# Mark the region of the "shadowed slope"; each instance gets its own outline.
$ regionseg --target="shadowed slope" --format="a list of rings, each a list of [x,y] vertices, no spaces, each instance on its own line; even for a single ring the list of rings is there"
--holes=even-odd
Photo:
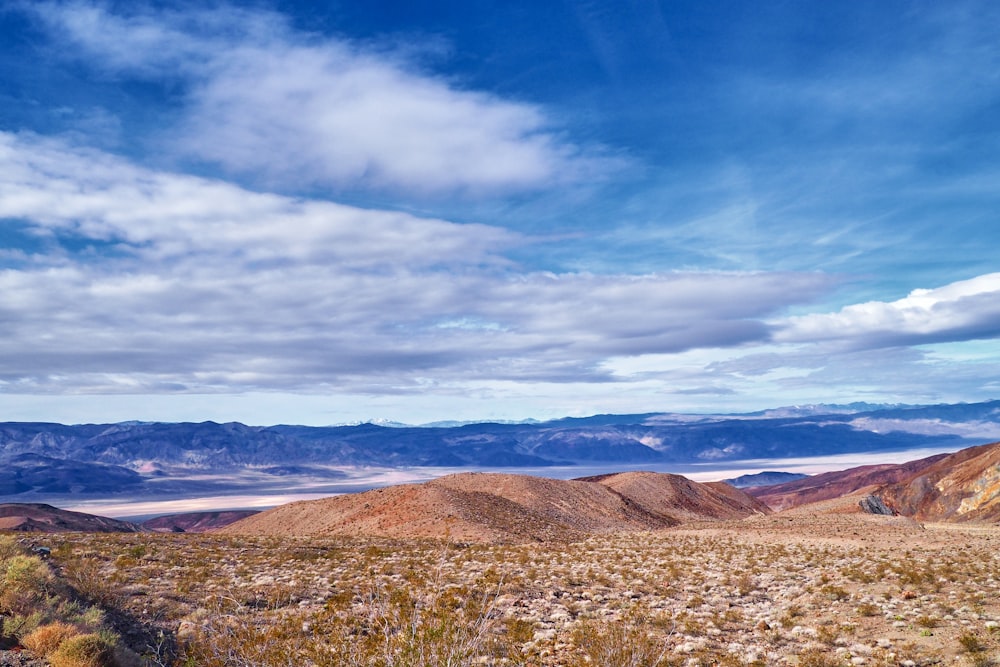
[[[141,522],[143,527],[156,532],[188,532],[195,533],[206,532],[218,529],[250,516],[257,514],[260,510],[229,510],[225,511],[210,511],[192,512],[160,516]]]
[[[144,532],[143,528],[137,524],[89,514],[64,510],[45,504],[30,504],[10,503],[0,505],[0,530],[26,532],[61,532],[68,531],[91,532]]]
[[[755,513],[769,513],[770,509],[763,503],[724,483],[696,483],[680,475],[639,471],[619,473],[584,478],[580,481],[595,482],[612,490],[673,524],[712,519],[725,520],[745,517]]]

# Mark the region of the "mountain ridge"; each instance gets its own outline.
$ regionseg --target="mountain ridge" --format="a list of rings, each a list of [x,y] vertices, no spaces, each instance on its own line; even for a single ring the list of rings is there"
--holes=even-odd
[[[384,468],[442,467],[464,469],[545,467],[600,464],[612,470],[627,465],[714,464],[732,461],[928,449],[952,450],[1000,438],[1000,400],[986,403],[887,408],[873,411],[794,415],[684,415],[665,413],[571,417],[539,423],[479,423],[448,427],[384,427],[368,423],[351,426],[318,427],[289,425],[249,426],[236,422],[135,422],[71,425],[37,422],[0,422],[0,499],[21,501],[70,496],[168,494],[187,477],[201,475],[200,482],[185,482],[187,489],[211,495],[240,473],[278,481],[295,475],[310,476],[329,482],[345,475],[333,468],[374,466]],[[994,439],[974,435],[997,433]]]

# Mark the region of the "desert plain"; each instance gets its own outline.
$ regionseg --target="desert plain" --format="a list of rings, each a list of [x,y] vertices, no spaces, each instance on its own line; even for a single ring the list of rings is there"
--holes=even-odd
[[[612,532],[579,539],[516,544],[452,539],[396,539],[336,535],[299,537],[235,534],[134,534],[64,533],[32,537],[52,548],[51,565],[89,597],[111,610],[124,639],[150,664],[229,665],[609,665],[990,665],[1000,660],[1000,526],[983,524],[923,524],[901,517],[867,515],[857,511],[857,498],[851,496],[772,514],[758,514],[738,520],[696,522],[654,531]]]

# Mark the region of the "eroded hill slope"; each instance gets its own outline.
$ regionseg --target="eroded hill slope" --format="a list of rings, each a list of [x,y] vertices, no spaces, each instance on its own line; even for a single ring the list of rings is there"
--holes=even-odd
[[[904,481],[882,487],[876,492],[888,506],[901,514],[925,521],[1000,521],[1000,442],[966,449],[940,459]]]
[[[778,511],[805,504],[833,499],[862,490],[905,481],[948,456],[947,454],[939,454],[930,457],[900,464],[883,464],[862,466],[840,471],[823,473],[786,483],[772,486],[747,489],[747,493],[767,504],[771,509]]]
[[[222,532],[273,535],[317,535],[330,534],[390,537],[448,537],[452,539],[485,542],[519,542],[581,539],[589,534],[660,529],[693,520],[735,519],[769,511],[764,505],[735,489],[698,484],[675,475],[656,473],[626,473],[582,480],[559,480],[521,475],[482,473],[461,473],[418,484],[401,485],[356,494],[288,504],[248,518],[224,528]]]

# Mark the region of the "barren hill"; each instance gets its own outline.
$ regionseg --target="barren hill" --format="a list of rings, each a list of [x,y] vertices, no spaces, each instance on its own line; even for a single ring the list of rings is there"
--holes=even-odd
[[[778,511],[804,504],[833,499],[865,489],[905,481],[949,455],[940,454],[901,464],[885,464],[862,466],[845,470],[818,474],[798,480],[772,486],[747,489],[747,493],[764,502],[773,510]]]
[[[965,449],[940,459],[903,481],[880,488],[877,494],[890,507],[904,515],[927,521],[1000,521],[1000,442]]]
[[[45,504],[32,504],[8,503],[0,505],[0,530],[26,532],[61,532],[68,531],[91,532],[124,532],[128,533],[143,532],[143,528],[137,524],[89,514],[64,510]]]
[[[156,517],[143,522],[141,526],[155,532],[191,532],[196,533],[205,532],[217,529],[258,513],[260,510],[231,510],[229,511],[206,511],[175,514]]]
[[[418,484],[401,485],[356,494],[288,504],[232,524],[219,532],[252,534],[295,535],[341,534],[359,536],[408,537],[446,537],[458,540],[489,542],[517,542],[583,539],[587,534],[649,530],[673,526],[688,520],[734,519],[768,511],[762,504],[731,487],[724,490],[695,483],[675,475],[652,473],[627,473],[583,480],[566,481],[521,475],[482,473],[461,473]]]

